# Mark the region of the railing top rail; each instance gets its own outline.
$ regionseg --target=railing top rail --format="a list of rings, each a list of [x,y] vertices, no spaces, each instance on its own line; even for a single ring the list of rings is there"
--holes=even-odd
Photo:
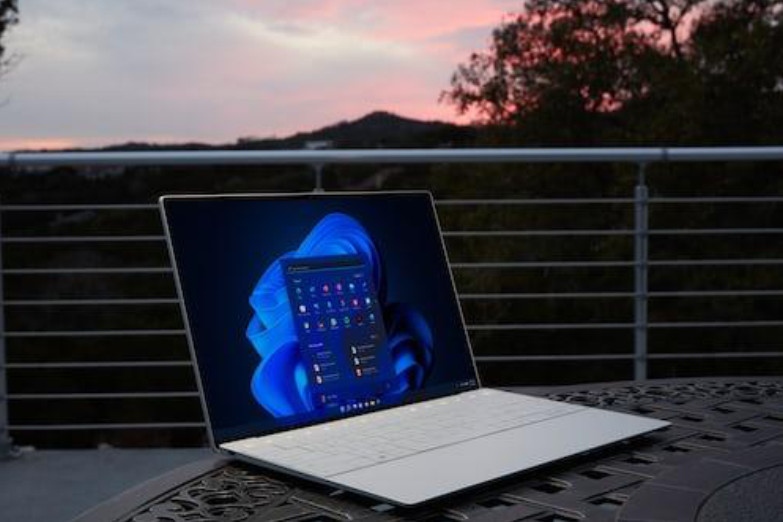
[[[339,163],[343,164],[416,163],[509,163],[516,162],[539,163],[607,163],[650,163],[668,161],[684,162],[707,161],[764,161],[783,160],[783,146],[770,147],[682,148],[543,148],[401,149],[373,149],[252,151],[238,150],[176,151],[68,152],[0,152],[0,165],[24,167],[68,166],[160,166],[183,165],[245,165],[262,164],[277,165],[286,164],[311,165]]]

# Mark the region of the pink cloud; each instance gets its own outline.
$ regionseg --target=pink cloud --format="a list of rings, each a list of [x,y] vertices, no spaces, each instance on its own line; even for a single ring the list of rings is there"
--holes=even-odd
[[[379,2],[375,0],[302,0],[295,2],[287,0],[268,1],[262,4],[252,0],[234,0],[235,4],[248,13],[272,15],[273,19],[295,23],[312,23],[337,26],[354,30],[375,38],[403,41],[419,41],[439,37],[470,28],[496,26],[510,11],[509,6],[516,5],[503,0],[450,0],[447,4],[441,0],[394,0]]]
[[[280,136],[362,116],[371,110],[385,110],[416,118],[459,121],[452,107],[437,102],[440,92],[449,86],[450,75],[471,51],[486,47],[491,31],[517,3],[506,0],[267,0],[170,0],[164,9],[151,13],[149,3],[98,3],[86,11],[82,0],[60,0],[70,8],[58,13],[32,3],[22,6],[25,22],[16,34],[25,35],[25,60],[4,84],[12,99],[0,124],[0,149],[85,146],[136,140],[230,142],[240,136]],[[58,89],[49,89],[52,78],[58,78]]]
[[[64,138],[40,138],[36,139],[32,138],[4,138],[0,137],[0,150],[7,151],[36,150],[55,150],[59,149],[72,148],[76,146],[79,140]]]
[[[450,0],[445,8],[443,1],[400,0],[384,5],[383,13],[384,21],[381,25],[379,35],[383,37],[411,40],[426,40],[440,37],[469,28],[496,26],[507,13],[506,9],[491,0]]]

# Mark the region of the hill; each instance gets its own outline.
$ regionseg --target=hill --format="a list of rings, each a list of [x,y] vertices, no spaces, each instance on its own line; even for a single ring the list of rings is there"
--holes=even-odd
[[[209,150],[213,149],[266,150],[301,149],[309,142],[329,141],[331,148],[423,148],[469,146],[475,141],[477,130],[473,127],[438,121],[425,121],[403,117],[386,111],[375,111],[353,121],[344,121],[308,132],[300,132],[284,138],[239,138],[235,144],[213,145],[201,143],[157,144],[133,142],[105,147],[100,150],[113,151],[169,150]]]

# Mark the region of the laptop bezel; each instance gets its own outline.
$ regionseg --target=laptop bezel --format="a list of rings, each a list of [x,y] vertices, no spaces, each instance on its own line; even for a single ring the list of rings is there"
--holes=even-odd
[[[450,278],[452,296],[457,307],[459,322],[467,349],[473,373],[474,385],[458,389],[435,396],[416,399],[397,404],[379,408],[371,412],[391,409],[408,404],[421,403],[478,389],[482,387],[471,342],[466,325],[462,308],[456,288],[454,277],[433,195],[428,190],[396,190],[394,191],[322,191],[271,193],[201,194],[180,194],[160,196],[158,200],[165,236],[171,263],[187,341],[191,357],[210,446],[217,452],[227,452],[219,445],[249,438],[266,436],[288,431],[296,430],[337,421],[342,418],[320,419],[298,425],[282,426],[272,430],[266,430],[254,435],[239,437],[218,442],[215,437],[208,406],[189,318],[184,289],[180,279],[178,265],[167,214],[167,202],[184,201],[256,200],[291,199],[316,199],[348,197],[425,196],[429,199],[430,207],[440,241],[441,254]],[[356,413],[362,415],[370,412]]]

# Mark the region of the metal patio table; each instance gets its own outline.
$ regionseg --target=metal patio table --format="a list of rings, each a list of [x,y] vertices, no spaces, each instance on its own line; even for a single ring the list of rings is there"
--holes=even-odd
[[[610,383],[551,388],[523,389],[527,393],[575,403],[668,420],[673,426],[654,434],[487,486],[416,509],[395,508],[360,497],[218,457],[194,462],[132,489],[78,517],[78,522],[111,521],[133,522],[268,521],[380,521],[411,520],[431,522],[478,521],[486,522],[669,521],[783,521],[783,378],[757,378],[720,378]]]

